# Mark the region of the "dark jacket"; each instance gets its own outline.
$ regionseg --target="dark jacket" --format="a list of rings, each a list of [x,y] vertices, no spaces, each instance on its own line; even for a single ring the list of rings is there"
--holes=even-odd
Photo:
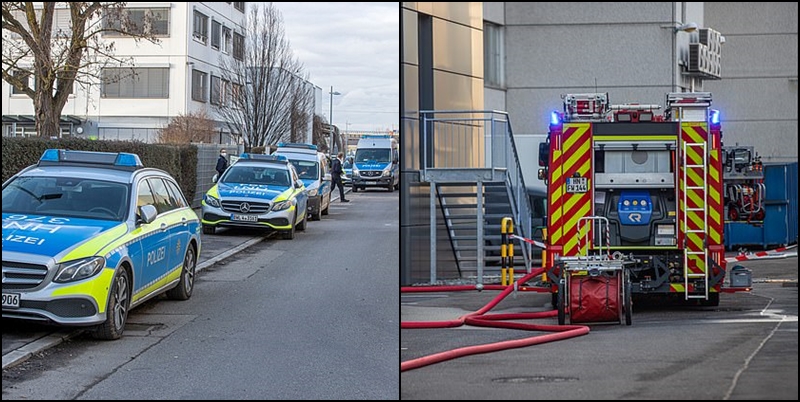
[[[228,162],[226,158],[224,156],[220,155],[217,162],[216,167],[216,171],[220,174],[218,175],[222,175],[222,174],[228,166]]]
[[[341,177],[343,171],[341,162],[338,158],[334,158],[332,161],[331,166],[331,173],[334,178],[338,178]]]

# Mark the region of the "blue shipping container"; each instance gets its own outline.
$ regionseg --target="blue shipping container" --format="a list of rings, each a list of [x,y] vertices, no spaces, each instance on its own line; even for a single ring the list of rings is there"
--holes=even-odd
[[[783,164],[764,164],[764,171],[765,175],[764,182],[766,188],[765,205],[765,215],[763,226],[757,226],[744,222],[725,222],[724,245],[729,250],[742,246],[758,245],[765,249],[797,243],[798,237],[798,162]]]

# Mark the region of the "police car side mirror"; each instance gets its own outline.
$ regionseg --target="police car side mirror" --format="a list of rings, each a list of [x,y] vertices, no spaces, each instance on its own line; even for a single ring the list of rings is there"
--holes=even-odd
[[[303,182],[300,180],[296,180],[294,184],[295,188],[301,188],[303,186]]]
[[[217,183],[219,174],[217,173],[218,174],[214,174],[213,178],[212,176],[212,181],[213,183]]]
[[[150,204],[139,207],[139,216],[141,221],[146,224],[152,223],[156,218],[158,213],[156,207]]]

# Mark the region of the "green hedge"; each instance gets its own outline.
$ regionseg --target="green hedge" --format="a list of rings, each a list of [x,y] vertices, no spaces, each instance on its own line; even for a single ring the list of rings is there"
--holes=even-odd
[[[3,182],[24,168],[37,162],[45,150],[52,148],[88,151],[117,152],[126,152],[138,154],[144,166],[158,168],[170,173],[178,182],[189,203],[193,199],[196,188],[197,166],[197,147],[189,144],[179,145],[150,144],[139,141],[105,141],[76,138],[54,140],[39,138],[24,138],[4,137],[2,141],[2,178]]]

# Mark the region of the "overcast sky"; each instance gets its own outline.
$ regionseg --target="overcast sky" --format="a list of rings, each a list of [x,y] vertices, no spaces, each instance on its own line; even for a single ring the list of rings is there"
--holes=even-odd
[[[318,109],[326,119],[330,120],[331,85],[334,91],[342,94],[333,96],[333,123],[342,130],[359,131],[383,131],[399,128],[399,2],[376,3],[346,2],[274,2],[275,7],[283,14],[285,32],[291,47],[309,74],[311,83],[322,89],[322,107]]]

